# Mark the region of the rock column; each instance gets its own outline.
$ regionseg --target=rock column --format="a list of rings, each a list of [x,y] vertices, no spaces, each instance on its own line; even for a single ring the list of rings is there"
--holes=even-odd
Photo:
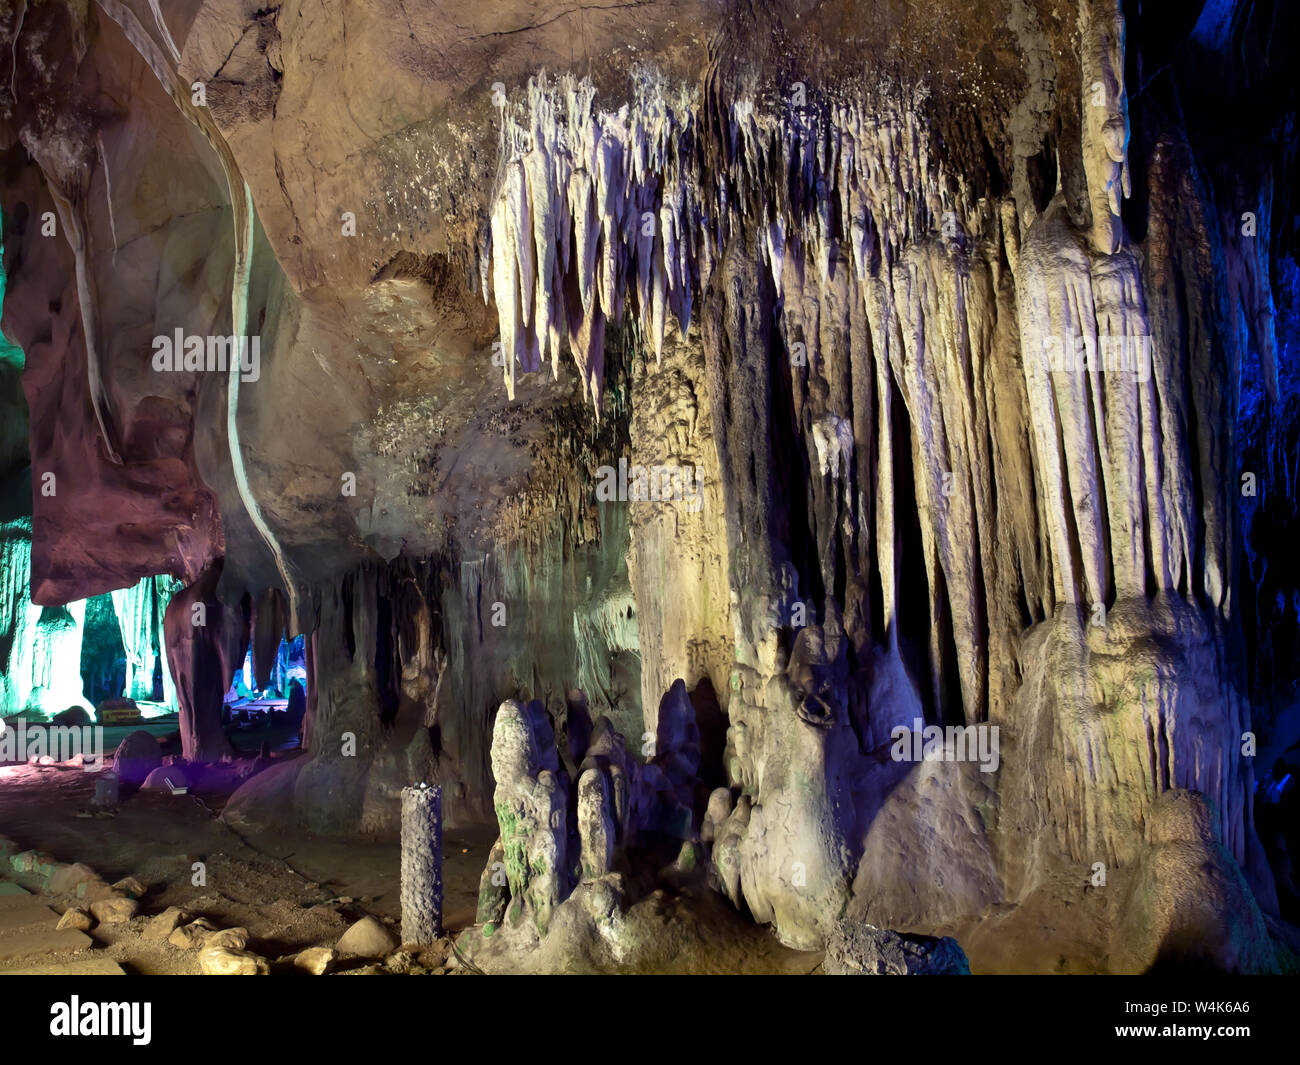
[[[442,937],[442,898],[441,853],[442,839],[441,788],[422,784],[403,788],[401,816],[401,878],[402,940],[404,944],[428,945]]]

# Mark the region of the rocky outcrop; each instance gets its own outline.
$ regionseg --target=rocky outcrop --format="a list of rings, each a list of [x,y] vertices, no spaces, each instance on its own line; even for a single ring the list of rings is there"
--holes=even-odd
[[[579,766],[576,780],[560,762],[554,727],[542,703],[504,702],[498,710],[493,732],[494,807],[500,833],[481,878],[477,920],[486,936],[502,925],[514,930],[527,923],[544,939],[558,908],[576,891],[601,893],[607,888],[591,888],[624,871],[634,846],[651,846],[665,839],[679,843],[695,835],[691,801],[696,779],[699,734],[681,681],[664,696],[654,759],[643,764],[631,754],[607,717],[598,718],[585,749],[574,753]]]
[[[835,926],[827,945],[823,970],[829,975],[970,975],[970,970],[966,957],[956,942],[950,938],[942,938],[902,935],[861,923],[842,921]]]

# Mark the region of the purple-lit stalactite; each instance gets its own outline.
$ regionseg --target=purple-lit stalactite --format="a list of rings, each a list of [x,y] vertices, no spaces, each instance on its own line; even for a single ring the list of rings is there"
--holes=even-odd
[[[442,937],[442,900],[441,853],[442,841],[441,788],[422,784],[403,788],[401,819],[401,878],[402,940],[404,944],[428,945]]]

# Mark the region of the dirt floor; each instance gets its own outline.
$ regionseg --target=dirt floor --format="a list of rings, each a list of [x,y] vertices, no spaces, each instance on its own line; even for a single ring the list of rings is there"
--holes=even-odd
[[[251,937],[250,948],[271,959],[315,945],[331,946],[353,921],[368,914],[400,924],[398,841],[378,842],[325,840],[297,832],[243,839],[216,817],[229,795],[226,789],[181,795],[142,791],[126,796],[111,817],[91,808],[97,775],[70,766],[0,766],[0,834],[66,862],[85,862],[110,882],[132,875],[149,889],[141,902],[141,915],[151,915],[176,905],[194,917],[207,916],[219,927],[246,927]],[[444,833],[444,923],[449,932],[459,931],[474,921],[479,878],[496,832],[485,828]],[[143,940],[146,916],[122,925],[99,925],[88,934],[130,973],[197,973],[197,953]],[[204,882],[196,884],[195,862],[203,863]]]
[[[125,924],[98,925],[87,933],[95,941],[95,954],[116,960],[129,974],[197,974],[198,954],[145,936],[150,919],[171,905],[181,908],[190,918],[207,917],[217,928],[242,927],[249,932],[249,949],[273,962],[311,946],[332,946],[355,920],[372,914],[400,933],[399,841],[320,838],[296,828],[244,838],[217,817],[248,769],[262,739],[239,737],[244,754],[233,764],[210,768],[200,789],[181,796],[155,791],[126,792],[111,814],[91,805],[98,774],[68,765],[0,765],[0,834],[62,862],[85,862],[110,883],[130,875],[146,887],[138,916]],[[721,900],[661,903],[652,898],[647,905],[677,907],[666,928],[692,929],[664,971],[805,973],[817,970],[822,956],[790,950]],[[480,876],[497,833],[495,824],[444,832],[444,928],[453,936],[474,924]],[[374,962],[340,961],[335,971],[366,973],[379,971]],[[470,971],[452,958],[449,965],[428,962],[428,971]],[[0,963],[0,974],[25,962]],[[282,748],[274,737],[266,744],[272,751]],[[172,746],[160,735],[164,754]],[[507,957],[504,971],[516,971]],[[444,940],[442,958],[452,949]]]

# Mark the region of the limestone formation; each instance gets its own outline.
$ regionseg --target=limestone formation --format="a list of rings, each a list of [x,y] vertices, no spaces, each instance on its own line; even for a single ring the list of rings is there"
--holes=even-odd
[[[901,934],[876,928],[861,922],[842,921],[836,924],[827,944],[824,968],[828,975],[970,975],[970,968],[964,953],[954,939]]]
[[[541,703],[504,702],[498,710],[491,751],[492,772],[495,779],[494,806],[501,831],[502,862],[509,895],[504,918],[514,924],[530,919],[543,934],[553,910],[567,894],[569,874],[566,855],[568,840],[567,810],[568,806],[567,782],[562,782],[552,726]]]
[[[431,944],[442,937],[443,888],[442,883],[442,835],[441,792],[439,788],[418,787],[403,789],[401,896],[402,900],[402,941],[411,944]]]
[[[80,764],[52,749],[9,754],[19,726],[133,723],[80,816],[130,830],[133,808],[194,814],[177,789],[232,784],[220,821],[248,841],[265,832],[402,843],[402,940],[427,947],[442,935],[440,833],[489,829],[474,926],[457,941],[485,969],[605,971],[709,961],[710,928],[757,951],[826,952],[829,971],[983,970],[1143,972],[1182,964],[1253,973],[1287,965],[1285,924],[1300,915],[1293,865],[1300,642],[1295,456],[1300,440],[1300,254],[1296,240],[1294,7],[1280,0],[1144,5],[1111,0],[804,0],[460,5],[452,17],[387,0],[260,8],[218,0],[49,0],[0,15],[3,269],[0,418],[0,762],[55,780]],[[100,921],[130,920],[139,896],[33,850],[3,856],[16,876],[86,904]],[[204,971],[263,971],[240,937],[167,910],[145,934],[202,953]],[[423,968],[377,919],[362,918],[333,949],[405,972]]]
[[[599,878],[611,871],[616,835],[612,804],[607,777],[601,769],[594,766],[584,772],[578,783],[576,808],[579,837],[581,841],[581,867],[583,880]]]

